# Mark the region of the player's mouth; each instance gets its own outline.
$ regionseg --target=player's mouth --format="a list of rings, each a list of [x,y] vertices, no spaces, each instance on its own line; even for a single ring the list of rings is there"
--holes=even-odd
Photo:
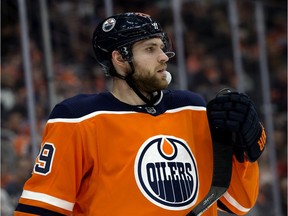
[[[162,73],[166,71],[166,68],[162,68],[156,71],[159,73]]]

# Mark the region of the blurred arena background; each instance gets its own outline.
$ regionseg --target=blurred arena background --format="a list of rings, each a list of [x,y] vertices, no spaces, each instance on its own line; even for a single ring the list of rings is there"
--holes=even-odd
[[[276,216],[287,215],[287,0],[281,0],[157,0],[151,1],[133,0],[9,0],[1,0],[1,216],[12,215],[16,203],[22,191],[23,184],[29,176],[40,145],[42,133],[49,113],[55,104],[66,98],[79,93],[93,93],[110,89],[110,79],[105,77],[95,61],[91,48],[91,35],[98,22],[107,16],[120,12],[134,11],[147,13],[160,22],[165,30],[171,37],[176,55],[170,62],[168,67],[173,76],[172,88],[188,89],[200,93],[209,101],[224,86],[247,92],[255,102],[267,131],[268,139],[267,149],[259,162],[261,171],[259,196],[256,206],[248,215],[252,216]],[[219,213],[224,216],[229,214]]]

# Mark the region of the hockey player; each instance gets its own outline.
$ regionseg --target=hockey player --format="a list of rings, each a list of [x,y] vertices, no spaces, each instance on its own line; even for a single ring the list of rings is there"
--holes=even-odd
[[[165,90],[171,80],[167,67],[167,61],[175,55],[170,49],[168,37],[162,30],[159,23],[152,20],[150,16],[140,13],[124,13],[108,17],[96,27],[93,37],[93,46],[97,60],[108,75],[113,76],[113,86],[110,92],[88,95],[81,94],[57,104],[50,115],[45,128],[40,152],[36,160],[31,178],[25,184],[21,198],[15,211],[15,215],[62,215],[109,216],[113,215],[124,216],[185,216],[204,198],[211,186],[213,174],[213,153],[212,142],[216,141],[233,147],[232,171],[231,182],[227,192],[202,215],[216,216],[218,209],[239,215],[246,214],[253,206],[257,200],[259,171],[257,161],[263,151],[265,143],[265,132],[259,120],[253,104],[249,97],[242,93],[227,91],[220,94],[206,105],[203,99],[197,94],[189,91],[175,90]]]

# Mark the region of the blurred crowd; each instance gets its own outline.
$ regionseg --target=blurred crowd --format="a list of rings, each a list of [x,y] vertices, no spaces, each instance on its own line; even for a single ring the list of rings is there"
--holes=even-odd
[[[91,47],[91,36],[96,24],[105,17],[105,2],[92,0],[47,0],[52,51],[52,69],[55,76],[48,78],[45,68],[39,1],[26,1],[29,32],[29,44],[33,82],[37,136],[37,141],[40,146],[43,129],[50,111],[51,103],[48,86],[52,81],[55,87],[56,102],[79,93],[93,93],[109,90],[111,80],[105,76],[95,61]],[[1,136],[1,216],[11,215],[21,193],[23,185],[32,172],[34,156],[32,152],[31,130],[27,107],[27,87],[25,81],[21,43],[21,31],[19,23],[18,4],[16,0],[1,0]],[[184,42],[185,68],[187,75],[188,89],[202,94],[208,102],[217,92],[224,87],[237,88],[237,78],[234,65],[231,29],[229,22],[228,0],[208,1],[187,0],[182,2],[181,13]],[[271,97],[274,129],[273,138],[275,143],[277,160],[275,169],[279,180],[277,184],[281,197],[281,206],[283,215],[287,215],[287,1],[263,1],[265,18],[266,44],[271,89],[268,89]],[[259,47],[257,37],[255,17],[255,2],[246,0],[237,1],[239,20],[240,49],[242,57],[244,76],[243,86],[246,93],[254,100],[263,121],[264,117],[263,97],[261,85],[261,74],[259,66]],[[175,34],[174,29],[176,24],[173,20],[172,1],[158,0],[153,1],[129,0],[113,0],[113,13],[132,11],[139,11],[149,14],[156,20],[160,22],[175,46]],[[267,149],[259,162],[261,171],[259,196],[256,207],[253,211],[253,216],[274,215],[273,198],[273,178],[268,144]],[[173,76],[173,82],[170,88],[179,88],[177,65],[177,52],[176,57],[170,60],[169,69]]]

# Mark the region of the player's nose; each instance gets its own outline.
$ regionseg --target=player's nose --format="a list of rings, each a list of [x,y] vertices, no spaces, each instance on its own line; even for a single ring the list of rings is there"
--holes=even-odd
[[[163,50],[161,54],[159,54],[158,59],[160,62],[166,62],[171,58],[175,56],[175,53],[173,52],[163,52]]]

